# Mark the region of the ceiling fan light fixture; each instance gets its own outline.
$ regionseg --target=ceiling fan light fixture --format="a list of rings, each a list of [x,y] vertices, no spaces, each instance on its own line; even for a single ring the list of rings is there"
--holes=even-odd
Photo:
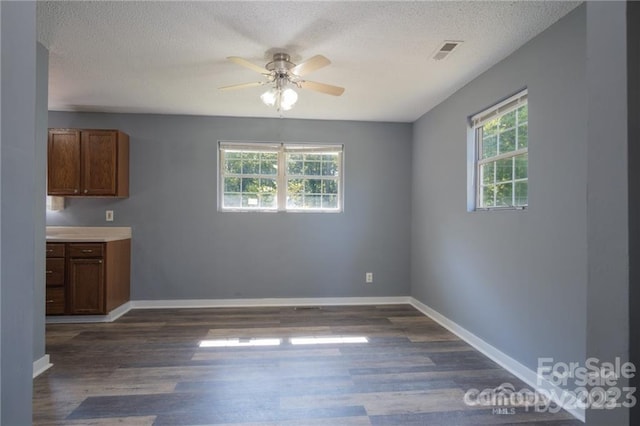
[[[283,89],[280,87],[273,87],[262,94],[260,97],[264,104],[270,107],[275,107],[279,110],[287,111],[292,109],[298,99],[298,95],[296,91],[289,87]]]
[[[281,92],[280,101],[280,105],[283,110],[290,110],[294,106],[298,99],[298,95],[296,91],[291,88],[286,88]]]
[[[271,88],[263,93],[260,97],[263,103],[268,106],[274,106],[276,103],[278,96],[278,92],[276,88]]]

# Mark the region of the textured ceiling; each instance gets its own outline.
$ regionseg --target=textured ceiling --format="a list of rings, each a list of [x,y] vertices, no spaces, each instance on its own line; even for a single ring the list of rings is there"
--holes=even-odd
[[[320,53],[333,63],[304,78],[345,87],[345,93],[339,98],[300,89],[299,103],[284,117],[299,118],[412,122],[468,82],[512,52],[577,6],[580,2],[470,2],[413,1],[409,2],[311,1],[233,1],[159,2],[100,1],[42,2],[38,1],[38,40],[49,49],[49,108],[53,110],[182,114],[232,116],[277,117],[278,113],[260,102],[261,87],[221,92],[216,87],[260,80],[261,75],[225,60],[229,56],[241,56],[263,66],[274,51],[286,51],[296,63]],[[463,44],[442,62],[430,58],[444,40],[463,40]]]

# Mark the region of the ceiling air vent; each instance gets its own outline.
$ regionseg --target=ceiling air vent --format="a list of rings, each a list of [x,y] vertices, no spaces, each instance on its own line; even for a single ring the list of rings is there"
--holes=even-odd
[[[444,59],[452,53],[463,41],[446,41],[437,49],[432,58],[439,61]]]

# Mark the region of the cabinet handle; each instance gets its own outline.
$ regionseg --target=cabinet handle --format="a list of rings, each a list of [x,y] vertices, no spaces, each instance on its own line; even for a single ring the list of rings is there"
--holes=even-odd
[[[78,189],[74,189],[74,193],[78,193]]]
[[[90,249],[84,249],[80,251],[83,253],[91,253],[94,251]]]
[[[47,300],[46,303],[53,303],[56,301],[54,300]]]
[[[104,262],[102,260],[98,260],[98,263],[101,264]]]
[[[46,252],[48,253],[52,253],[53,251],[53,249],[47,249]]]
[[[85,189],[84,192],[86,195],[88,193],[88,189]]]
[[[53,274],[53,271],[52,270],[48,270],[47,269],[46,274]]]

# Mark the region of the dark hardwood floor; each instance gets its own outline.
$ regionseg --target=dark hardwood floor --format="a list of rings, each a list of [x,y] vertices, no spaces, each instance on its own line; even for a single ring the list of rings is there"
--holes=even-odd
[[[461,340],[409,305],[382,306],[332,306],[315,309],[275,308],[240,308],[133,310],[115,322],[103,324],[59,324],[47,326],[47,351],[55,366],[34,380],[34,425],[258,425],[325,426],[482,425],[582,425],[565,412],[552,414],[519,407],[498,412],[490,407],[469,407],[464,402],[465,391],[474,388],[480,390],[510,383],[518,390],[527,386]],[[293,344],[291,337],[367,337],[364,343],[337,342],[329,343]],[[218,346],[233,342],[245,346]],[[200,347],[202,340],[214,347]]]

